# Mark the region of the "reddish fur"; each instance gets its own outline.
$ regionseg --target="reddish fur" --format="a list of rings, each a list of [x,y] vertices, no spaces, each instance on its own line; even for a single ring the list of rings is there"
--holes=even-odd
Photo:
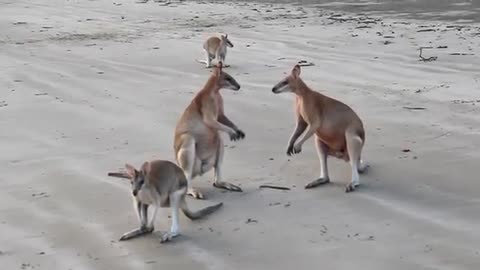
[[[220,94],[219,90],[221,89],[219,83],[222,67],[221,62],[214,70],[204,86],[194,97],[182,116],[177,125],[177,129],[175,133],[175,143],[174,148],[177,153],[183,141],[179,137],[189,130],[182,131],[182,123],[191,120],[185,117],[191,118],[192,114],[198,114],[203,120],[203,115],[206,110],[213,111],[216,118],[224,114],[223,103],[223,99]],[[213,143],[217,141],[218,132],[212,128],[212,132],[209,132],[208,137],[209,135],[208,141]]]
[[[328,146],[328,154],[333,156],[340,157],[348,161],[349,159],[346,146],[346,140],[345,136],[347,129],[360,137],[363,143],[365,140],[365,133],[361,119],[358,116],[349,106],[335,99],[326,96],[309,88],[299,76],[299,66],[296,66],[287,80],[291,88],[296,95],[295,108],[297,115],[301,117],[308,125],[316,126],[316,135],[318,139]],[[339,155],[343,152],[343,156]]]

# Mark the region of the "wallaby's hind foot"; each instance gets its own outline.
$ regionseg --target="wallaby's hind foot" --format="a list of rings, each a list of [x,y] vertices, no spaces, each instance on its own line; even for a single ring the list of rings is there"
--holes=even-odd
[[[230,183],[226,182],[222,182],[216,181],[218,182],[214,182],[213,185],[214,187],[223,189],[236,192],[243,192],[241,188],[240,187]]]
[[[363,145],[363,142],[361,138],[353,132],[347,131],[345,135],[347,147],[348,154],[349,154],[351,170],[352,170],[351,180],[349,184],[347,185],[346,189],[346,193],[354,191],[356,187],[360,184],[359,173],[359,169],[358,165],[361,163],[360,158]]]
[[[205,198],[203,194],[204,193],[202,193],[196,189],[195,189],[192,188],[187,191],[187,195],[189,195],[196,199],[203,199]]]
[[[361,159],[358,163],[358,168],[357,168],[359,173],[362,174],[366,173],[368,170],[370,166],[367,162],[365,162],[362,160]]]
[[[306,185],[305,184],[305,189],[310,189],[316,187],[320,185],[324,185],[325,184],[330,183],[330,179],[328,177],[324,177],[315,180],[311,182]]]
[[[187,183],[187,194],[191,196],[196,199],[203,199],[204,197],[202,193],[192,187],[192,179],[194,175],[194,171],[196,155],[195,142],[194,138],[191,135],[183,134],[181,138],[181,145],[177,153],[177,161],[179,166],[183,171],[186,177]]]
[[[154,227],[153,226],[151,227],[144,227],[133,230],[122,235],[119,241],[123,241],[138,237],[143,235],[152,233],[154,231]]]
[[[348,193],[355,191],[356,187],[360,186],[359,185],[359,183],[357,183],[351,182],[353,183],[349,183],[346,187],[345,192]]]
[[[180,233],[172,232],[166,232],[161,235],[160,240],[161,243],[165,243],[169,242],[174,238],[180,235],[178,234]]]

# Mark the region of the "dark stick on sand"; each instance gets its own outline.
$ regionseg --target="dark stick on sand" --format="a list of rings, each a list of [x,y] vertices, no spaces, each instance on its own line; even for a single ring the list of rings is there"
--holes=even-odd
[[[123,172],[108,172],[108,174],[107,175],[111,177],[115,177],[119,178],[130,179],[130,177],[127,173]]]
[[[410,110],[426,110],[426,108],[424,107],[411,107],[405,106],[402,108]]]
[[[423,49],[430,49],[433,47],[420,47],[420,54],[419,52],[420,61],[429,62],[437,60],[437,56],[434,56],[426,58],[422,56]]]
[[[268,188],[272,189],[285,190],[290,190],[290,188],[281,186],[269,185],[260,185],[259,188]]]

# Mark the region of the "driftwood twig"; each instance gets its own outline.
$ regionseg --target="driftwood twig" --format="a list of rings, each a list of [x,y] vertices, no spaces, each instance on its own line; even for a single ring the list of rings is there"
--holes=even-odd
[[[429,62],[437,60],[438,57],[437,56],[433,56],[426,58],[422,56],[423,50],[424,49],[430,49],[433,47],[420,47],[420,50],[419,55],[420,59],[419,61]]]
[[[460,56],[471,55],[475,55],[472,53],[464,53],[454,52],[456,53],[451,53],[448,55]]]
[[[119,178],[130,179],[130,177],[127,173],[123,172],[108,172],[108,174],[107,175],[111,177],[115,177]]]
[[[268,188],[272,189],[285,190],[290,190],[290,188],[281,186],[269,185],[260,185],[259,188]]]
[[[413,107],[405,106],[402,108],[410,110],[426,110],[426,108],[424,107]]]
[[[303,66],[313,66],[316,65],[312,62],[308,62],[304,60],[300,60],[298,63],[298,65]]]

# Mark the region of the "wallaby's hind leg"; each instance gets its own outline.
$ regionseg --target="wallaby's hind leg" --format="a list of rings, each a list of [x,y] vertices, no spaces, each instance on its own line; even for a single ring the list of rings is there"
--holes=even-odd
[[[214,169],[214,181],[213,186],[219,188],[221,188],[232,191],[242,192],[241,188],[237,186],[227,182],[223,182],[221,179],[221,167],[223,160],[224,151],[224,147],[223,140],[222,140],[219,135],[219,139],[216,158]]]
[[[226,57],[226,53],[221,53],[216,56],[218,62],[222,62],[222,66],[225,68],[230,66],[226,64],[225,61]]]
[[[194,189],[192,185],[193,171],[195,164],[196,157],[195,142],[193,138],[189,135],[182,135],[182,144],[180,148],[177,153],[177,160],[179,165],[184,172],[187,179],[187,183],[188,187],[187,194],[192,196],[197,199],[203,199],[204,197],[202,193]]]
[[[172,211],[171,220],[171,227],[170,232],[168,232],[164,233],[161,237],[161,242],[164,243],[170,241],[175,237],[179,235],[179,212],[180,204],[182,203],[181,200],[185,200],[185,190],[183,189],[172,193],[170,196],[170,206]]]
[[[213,58],[210,53],[206,50],[205,49],[205,53],[206,61],[205,59],[206,67],[206,68],[210,68],[211,66],[211,62]]]
[[[146,227],[150,229],[151,228],[153,232],[154,224],[154,223],[158,210],[158,206],[156,205],[154,205],[154,210],[150,220],[148,221],[148,216],[147,215],[148,211],[146,209],[145,220]],[[148,222],[147,224],[147,220]]]
[[[133,230],[126,233],[121,236],[120,241],[128,240],[142,235],[152,233],[154,229],[153,226],[149,227],[148,225],[147,227],[148,213],[148,205],[140,203],[135,200],[134,199],[134,204],[136,212],[137,212],[140,223],[140,228],[136,229]]]
[[[359,170],[358,165],[360,162],[360,158],[363,145],[362,139],[357,135],[351,132],[347,131],[346,134],[346,139],[347,149],[350,161],[352,172],[351,182],[346,186],[346,192],[350,192],[354,191],[356,187],[360,184],[359,177]]]
[[[326,184],[330,182],[328,171],[327,162],[327,151],[328,149],[326,145],[321,141],[317,138],[316,138],[315,142],[318,156],[320,161],[320,173],[319,178],[306,185],[305,188],[307,189],[315,187],[319,185]]]

